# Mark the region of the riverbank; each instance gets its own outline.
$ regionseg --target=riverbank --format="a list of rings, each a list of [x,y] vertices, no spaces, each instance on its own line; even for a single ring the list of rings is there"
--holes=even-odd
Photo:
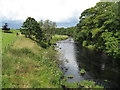
[[[2,88],[60,88],[63,81],[61,78],[62,74],[63,75],[62,71],[58,68],[57,62],[57,58],[55,57],[56,53],[53,46],[49,47],[50,48],[45,49],[41,47],[35,42],[27,38],[26,38],[22,35],[20,36],[14,37],[15,41],[13,43],[9,45],[6,52],[2,53],[2,65],[3,63],[2,72]],[[56,41],[56,40],[62,40],[66,38],[64,37],[65,38],[59,36],[59,39],[57,39],[56,38],[56,36],[54,36],[55,38],[53,38],[52,42]],[[7,39],[7,34],[6,37]],[[13,34],[12,32],[11,34]]]
[[[61,53],[60,57],[59,57],[61,61],[62,62],[60,67],[61,69],[64,73],[65,77],[67,77],[67,81],[69,82],[71,82],[66,85],[67,86],[69,85],[70,87],[77,88],[77,86],[84,86],[84,88],[90,88],[91,86],[95,88],[118,88],[119,86],[119,82],[120,74],[119,69],[120,71],[119,61],[115,61],[115,59],[113,63],[113,59],[109,57],[103,53],[90,49],[83,47],[75,42],[74,41],[73,39],[66,39],[68,40],[59,41],[57,44],[59,53]],[[80,73],[82,72],[86,72],[84,74]]]

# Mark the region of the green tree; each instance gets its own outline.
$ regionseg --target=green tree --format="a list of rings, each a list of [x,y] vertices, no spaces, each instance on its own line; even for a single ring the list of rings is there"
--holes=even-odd
[[[8,28],[8,23],[4,23],[6,24],[2,26],[2,30],[4,30],[4,32],[10,32],[10,28]]]
[[[23,26],[22,33],[26,34],[25,35],[25,36],[37,41],[37,42],[41,41],[43,37],[42,32],[39,26],[39,24],[34,18],[28,17],[25,22],[24,21],[22,28]]]
[[[49,20],[44,20],[46,21],[41,20],[40,22],[39,20],[39,25],[41,28],[44,35],[44,41],[50,43],[51,38],[52,40],[52,36],[55,32],[55,29],[57,25],[56,24],[56,23]]]
[[[120,2],[98,2],[95,7],[90,7],[92,8],[87,9],[81,14],[79,23],[77,25],[78,29],[74,37],[75,39],[76,40],[81,43],[81,45],[87,46],[91,45],[95,46],[96,49],[104,51],[106,53],[111,56],[115,58],[120,58],[120,22],[119,24],[120,20]]]

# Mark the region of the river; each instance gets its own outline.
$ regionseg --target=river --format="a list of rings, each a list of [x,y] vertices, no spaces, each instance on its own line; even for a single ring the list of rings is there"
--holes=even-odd
[[[79,82],[85,80],[91,80],[96,82],[96,84],[104,86],[106,88],[118,88],[120,84],[120,61],[118,60],[114,60],[106,55],[106,54],[96,51],[85,48],[74,42],[75,41],[71,38],[68,38],[70,39],[59,41],[57,43],[57,48],[56,48],[59,52],[59,59],[62,63],[60,65],[61,70],[62,70],[65,76],[69,75],[73,75],[75,77],[71,78],[69,78],[66,80],[70,83],[75,82]],[[80,69],[82,68],[85,69],[87,73],[85,75],[81,75],[80,73]]]

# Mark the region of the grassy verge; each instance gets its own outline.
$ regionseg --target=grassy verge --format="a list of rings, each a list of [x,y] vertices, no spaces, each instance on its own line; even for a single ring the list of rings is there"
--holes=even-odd
[[[0,28],[0,90],[2,86],[2,30]]]
[[[61,71],[58,67],[55,55],[56,53],[56,52],[52,46],[51,47],[46,49],[39,47],[37,43],[29,39],[24,37],[25,36],[18,36],[17,40],[12,45],[3,56],[2,60],[3,64],[2,71],[2,80],[3,78],[2,84],[2,88],[60,88],[63,81],[59,78],[62,76],[62,72]],[[12,42],[13,37],[8,35],[5,35],[3,40],[5,47],[8,43],[7,40],[5,40],[9,38],[8,37],[12,38],[11,40]],[[55,42],[54,38],[53,37],[52,42]],[[61,40],[59,35],[59,38],[56,40]],[[6,41],[7,43],[5,43]]]
[[[2,33],[1,31],[2,39],[2,47],[1,46],[0,48],[2,48],[2,53],[3,52],[6,52],[8,49],[14,42],[17,38],[18,36],[15,34],[20,31],[18,30],[12,30],[14,29],[10,30],[12,33]]]
[[[0,53],[2,50],[2,30],[0,28]]]
[[[69,37],[65,35],[56,35],[52,36],[52,38],[51,43],[55,43],[57,41],[68,39]]]

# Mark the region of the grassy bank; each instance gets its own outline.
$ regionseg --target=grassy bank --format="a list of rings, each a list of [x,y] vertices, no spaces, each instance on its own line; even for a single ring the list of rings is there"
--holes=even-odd
[[[80,83],[69,83],[66,81],[67,77],[66,76],[63,81],[63,79],[61,79],[63,75],[62,71],[58,68],[58,62],[56,57],[57,51],[54,50],[54,46],[50,46],[49,48],[43,48],[39,46],[36,42],[28,38],[25,38],[24,35],[18,35],[17,37],[16,33],[19,31],[13,30],[13,33],[1,33],[2,36],[3,34],[3,41],[2,45],[5,45],[1,48],[6,51],[2,53],[2,88],[61,88],[61,84],[63,87],[72,88],[78,88],[79,84]],[[54,35],[52,38],[51,43],[54,43],[59,40],[63,40],[68,38],[68,36]],[[84,86],[86,87],[86,83]]]
[[[58,67],[56,57],[55,58],[56,52],[52,46],[46,49],[42,48],[35,42],[23,36],[17,36],[17,39],[16,36],[13,34],[15,33],[3,33],[3,38],[4,36],[3,43],[4,47],[2,47],[4,50],[5,46],[8,47],[8,43],[10,48],[7,48],[7,52],[3,53],[2,64],[3,64],[2,71],[2,79],[3,79],[2,83],[2,87],[5,88],[57,88],[61,87],[62,81],[60,78],[62,76],[62,72],[61,71]],[[55,38],[52,39],[52,42],[56,41],[56,38],[58,36],[54,36]],[[57,40],[61,40],[66,37],[61,37],[61,39],[60,36],[59,37]],[[14,44],[13,42],[14,40]]]
[[[2,86],[2,32],[0,28],[0,90]]]
[[[2,32],[0,28],[0,53],[2,50]]]
[[[6,52],[8,49],[14,42],[14,41],[19,37],[15,34],[20,31],[18,30],[12,30],[14,29],[10,30],[12,33],[3,33],[1,32],[2,40],[2,52]],[[1,29],[0,32],[1,31],[2,31]]]
[[[66,35],[53,35],[52,38],[51,43],[53,43],[57,41],[64,40],[70,38]]]

